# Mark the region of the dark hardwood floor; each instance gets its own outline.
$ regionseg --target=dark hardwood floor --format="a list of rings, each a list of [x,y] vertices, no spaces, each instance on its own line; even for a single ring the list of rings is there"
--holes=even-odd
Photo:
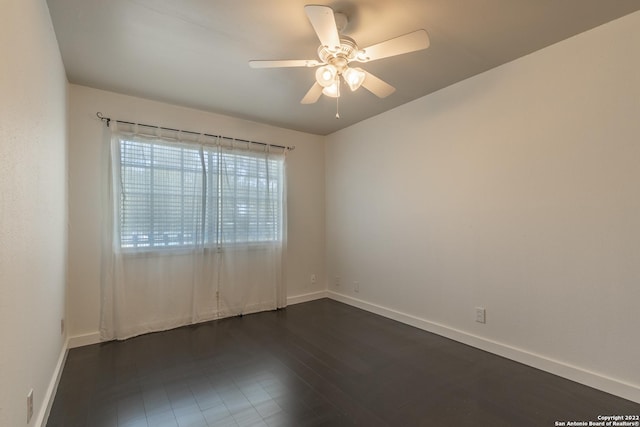
[[[112,342],[73,349],[69,352],[47,426],[180,427],[219,426],[443,426],[447,427],[554,426],[556,421],[597,421],[597,415],[640,415],[640,405],[412,327],[327,299],[287,307],[283,310],[221,320],[138,337],[120,342]]]

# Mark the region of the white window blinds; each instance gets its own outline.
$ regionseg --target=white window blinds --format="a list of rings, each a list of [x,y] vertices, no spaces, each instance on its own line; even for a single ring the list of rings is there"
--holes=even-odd
[[[214,246],[282,241],[282,214],[284,183],[284,156],[265,153],[230,149],[225,147],[173,142],[158,139],[128,138],[119,138],[118,157],[120,178],[119,205],[119,246],[124,249],[163,249],[196,246]]]

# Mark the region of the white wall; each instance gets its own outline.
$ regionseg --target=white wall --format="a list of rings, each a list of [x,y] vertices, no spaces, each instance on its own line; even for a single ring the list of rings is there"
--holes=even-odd
[[[61,361],[64,341],[59,325],[64,313],[67,229],[66,136],[66,78],[46,4],[42,1],[1,1],[0,6],[0,289],[0,426],[26,426],[26,397],[30,388],[34,389],[34,415],[29,425],[35,425],[46,409],[45,396],[52,386],[54,372]]]
[[[105,125],[96,118],[97,111],[116,119],[223,135],[282,145],[295,145],[296,149],[289,153],[287,160],[288,186],[288,216],[287,293],[291,302],[303,300],[325,290],[324,167],[324,145],[322,137],[288,130],[224,116],[70,84],[69,223],[69,279],[68,322],[69,334],[77,338],[72,345],[96,340],[99,325],[101,201],[101,143]],[[312,273],[317,275],[317,283],[312,285],[309,278]],[[86,335],[86,340],[78,338]]]
[[[329,136],[326,144],[327,274],[333,297],[359,305],[640,401],[640,194],[640,11],[507,64]],[[487,308],[487,324],[474,323],[476,306]],[[353,281],[360,281],[360,293],[353,291]],[[341,285],[336,288],[335,277],[340,277]]]

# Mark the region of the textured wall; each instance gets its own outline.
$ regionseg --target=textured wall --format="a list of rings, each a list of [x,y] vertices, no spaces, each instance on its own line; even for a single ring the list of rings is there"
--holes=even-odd
[[[0,343],[0,426],[26,426],[26,397],[30,388],[34,389],[34,416],[30,425],[34,425],[45,409],[43,402],[63,346],[60,323],[64,315],[67,228],[66,137],[66,78],[45,1],[2,1],[0,17],[0,135]]]

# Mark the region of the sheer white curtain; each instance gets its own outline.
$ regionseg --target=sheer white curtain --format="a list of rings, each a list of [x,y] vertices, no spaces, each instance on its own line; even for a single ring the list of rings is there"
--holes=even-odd
[[[105,138],[105,174],[103,249],[101,295],[101,336],[102,340],[123,339],[145,333],[218,318],[285,307],[286,297],[283,268],[286,245],[286,207],[285,152],[266,147],[256,150],[251,145],[206,137],[112,123],[109,138]]]

